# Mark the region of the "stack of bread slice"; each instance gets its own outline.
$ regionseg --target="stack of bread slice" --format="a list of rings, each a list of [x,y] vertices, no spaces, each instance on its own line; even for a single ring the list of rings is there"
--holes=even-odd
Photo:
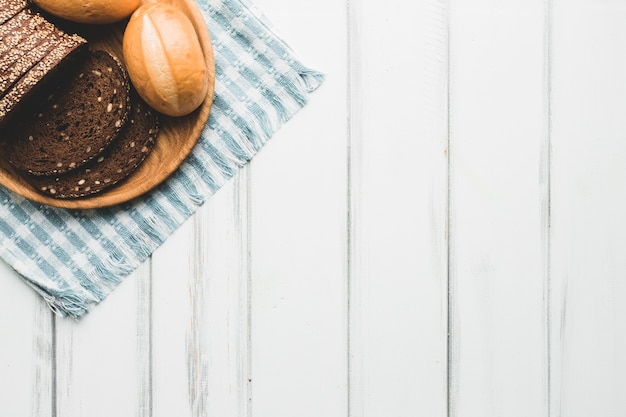
[[[39,83],[57,70],[74,55],[85,49],[87,41],[79,35],[66,33],[30,7],[27,0],[0,0],[0,126],[5,121]]]
[[[58,198],[75,198],[88,196],[102,191],[126,178],[144,159],[155,143],[159,125],[157,112],[147,106],[131,88],[127,70],[118,58],[108,52],[89,50],[86,40],[75,34],[68,34],[30,7],[25,0],[0,0],[0,67],[0,138],[4,143],[5,156],[15,169],[21,173],[24,179],[40,192]]]

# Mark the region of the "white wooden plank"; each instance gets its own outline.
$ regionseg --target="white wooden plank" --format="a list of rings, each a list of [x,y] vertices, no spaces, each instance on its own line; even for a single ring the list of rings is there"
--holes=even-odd
[[[548,213],[547,134],[546,13],[544,0],[455,1],[450,5],[450,153],[451,183],[450,242],[450,416],[547,416],[547,333],[545,297]]]
[[[32,380],[30,385],[31,391],[30,405],[32,410],[30,415],[34,417],[50,417],[54,416],[54,412],[56,400],[56,382],[54,368],[54,361],[56,354],[56,347],[54,319],[54,315],[52,311],[44,301],[37,294],[36,299],[37,307],[34,312],[35,316],[34,326],[30,327],[34,333],[33,340],[34,344],[31,358],[31,374]],[[19,413],[9,413],[6,415],[19,416]],[[0,400],[0,403],[5,404],[10,401],[7,402]],[[11,380],[11,386],[13,386],[15,380]],[[21,361],[17,363],[27,363]]]
[[[350,1],[351,64],[350,81],[351,118],[350,157],[351,234],[350,261],[350,351],[351,365],[350,416],[445,416],[447,411],[447,122],[447,13],[445,1],[390,1],[383,8],[377,1]]]
[[[326,82],[312,97],[310,103],[280,130],[261,153],[251,162],[251,273],[252,416],[345,416],[348,408],[347,361],[346,202],[346,56],[345,3],[334,0],[323,0],[316,2],[296,2],[285,0],[264,0],[255,2],[303,61],[328,75]]]
[[[245,169],[214,196],[164,245],[155,253],[153,273],[153,412],[154,416],[204,417],[232,415],[237,416],[248,416],[249,400],[248,308],[247,177]]]
[[[211,200],[196,218],[196,231],[199,247],[196,264],[199,271],[205,271],[196,277],[194,287],[200,296],[194,306],[197,319],[192,351],[206,354],[201,367],[194,367],[194,373],[204,377],[206,388],[205,413],[199,412],[193,416],[248,416],[250,411],[251,383],[250,354],[249,278],[248,207],[248,170],[244,169],[223,192],[219,199]]]
[[[553,58],[552,135],[553,151],[552,212],[553,216],[551,302],[551,411],[554,416],[579,417],[593,415],[610,417],[623,415],[626,408],[626,362],[623,353],[626,349],[626,256],[626,223],[623,216],[626,211],[626,195],[623,188],[626,183],[626,142],[623,137],[626,130],[626,85],[623,81],[626,73],[626,3],[613,1],[553,0]]]
[[[191,323],[191,292],[189,288],[190,277],[193,275],[194,249],[193,221],[186,222],[174,233],[153,253],[152,285],[152,392],[153,417],[167,417],[175,415],[182,417],[190,416],[189,385],[187,374],[187,359],[186,344]]]
[[[16,417],[36,416],[47,417],[52,416],[53,397],[52,390],[54,385],[52,371],[52,360],[54,356],[53,329],[52,313],[42,299],[19,278],[17,274],[4,263],[0,263],[0,279],[2,286],[0,293],[0,415]]]
[[[144,264],[141,270],[137,271],[138,276],[135,280],[136,304],[137,341],[135,347],[137,357],[136,368],[129,370],[129,377],[136,377],[136,383],[135,391],[137,410],[135,414],[138,417],[152,417],[152,315],[152,258]]]
[[[149,328],[148,318],[139,312],[146,310],[143,306],[147,301],[139,298],[145,296],[136,280],[150,280],[150,265],[149,261],[143,264],[111,293],[105,301],[78,322],[67,318],[56,318],[56,415],[70,417],[86,416],[101,417],[115,415],[146,415],[145,411],[139,411],[145,404],[146,394],[140,393],[144,386],[143,379],[150,355],[145,342]]]

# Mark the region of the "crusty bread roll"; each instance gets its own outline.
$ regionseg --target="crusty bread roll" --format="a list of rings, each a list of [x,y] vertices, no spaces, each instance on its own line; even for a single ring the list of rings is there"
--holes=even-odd
[[[149,3],[139,7],[132,15],[124,33],[123,42],[123,53],[131,80],[140,95],[151,107],[164,114],[172,116],[182,116],[190,113],[201,105],[207,96],[208,88],[208,71],[204,55],[196,33],[189,19],[178,9],[170,5],[162,3]]]
[[[94,24],[106,24],[119,21],[129,16],[133,11],[139,7],[141,0],[32,0],[37,6],[55,16],[75,22]]]

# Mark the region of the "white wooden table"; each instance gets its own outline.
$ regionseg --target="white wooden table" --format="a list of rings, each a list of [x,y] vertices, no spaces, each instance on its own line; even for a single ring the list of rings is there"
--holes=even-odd
[[[307,107],[277,133],[264,150],[107,299],[80,322],[54,317],[41,300],[5,264],[0,264],[0,417],[134,417],[445,417],[623,417],[626,410],[626,3],[620,0],[256,0],[303,61],[329,76]]]

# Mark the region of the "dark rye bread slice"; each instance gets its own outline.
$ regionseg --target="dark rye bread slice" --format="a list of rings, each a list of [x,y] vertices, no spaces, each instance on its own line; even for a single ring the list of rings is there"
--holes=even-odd
[[[113,143],[100,155],[96,159],[73,171],[56,176],[28,176],[28,180],[38,191],[61,199],[80,198],[98,193],[123,180],[137,168],[155,144],[159,126],[157,113],[146,104],[134,91],[131,95],[131,108],[128,121]]]
[[[15,28],[11,29],[11,33],[3,36],[0,45],[0,77],[12,66],[19,60],[24,66],[28,63],[25,54],[33,50],[40,44],[46,41],[50,34],[56,30],[61,31],[54,25],[38,13],[32,12],[29,8],[25,10],[5,24],[0,26],[0,32],[10,26]]]
[[[5,23],[0,25],[0,58],[4,58],[5,55],[11,52],[13,48],[29,36],[38,26],[42,25],[51,24],[43,16],[36,14],[29,8],[28,8],[21,11]]]
[[[75,57],[83,53],[87,45],[87,41],[83,38],[77,35],[65,35],[55,47],[20,79],[11,88],[0,100],[0,125],[4,122],[14,109],[24,104],[27,100],[29,95],[36,95],[37,89],[45,86],[46,80],[57,75],[60,70],[67,65],[71,65]]]
[[[42,97],[38,102],[32,101],[34,105],[31,111],[21,116],[22,120],[9,134],[8,155],[9,162],[17,169],[36,175],[50,175],[63,173],[77,168],[100,154],[115,137],[123,126],[128,116],[130,87],[126,71],[119,60],[105,51],[89,51],[85,59],[81,60],[75,70],[68,73],[66,77],[58,77],[52,86],[42,91]]]
[[[0,24],[3,24],[14,16],[22,10],[27,7],[29,1],[25,0],[0,0]]]
[[[48,30],[34,31],[32,36],[29,37],[12,50],[14,52],[13,57],[9,60],[4,60],[0,59],[0,97],[6,94],[17,81],[21,78],[33,67],[47,55],[63,38],[64,33],[54,29],[51,25]]]

